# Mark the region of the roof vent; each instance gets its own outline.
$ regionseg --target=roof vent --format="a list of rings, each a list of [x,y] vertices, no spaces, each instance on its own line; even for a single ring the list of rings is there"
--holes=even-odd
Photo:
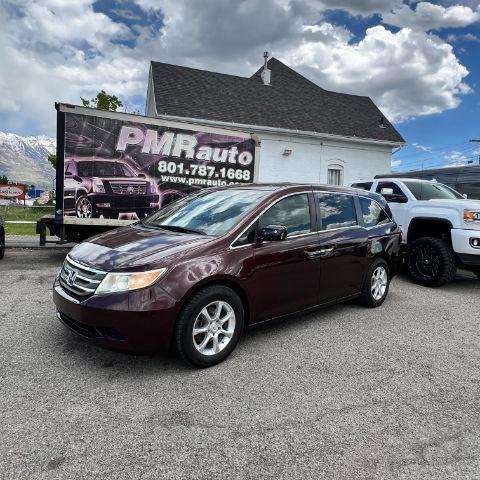
[[[270,85],[271,77],[271,72],[272,71],[267,68],[267,64],[269,56],[269,52],[264,52],[264,67],[261,73],[261,77],[263,82],[263,84],[268,86]]]
[[[388,127],[386,126],[384,117],[382,116],[380,119],[379,126],[380,128],[385,129]]]

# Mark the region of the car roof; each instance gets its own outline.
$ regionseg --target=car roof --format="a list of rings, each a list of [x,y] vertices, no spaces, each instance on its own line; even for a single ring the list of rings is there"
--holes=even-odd
[[[381,181],[398,181],[405,182],[403,181],[416,182],[422,182],[437,183],[433,180],[423,179],[404,177],[381,177],[383,178],[379,178],[369,181],[368,183],[371,182],[376,181],[380,182]],[[354,182],[357,183],[366,183],[368,182]]]
[[[355,195],[367,196],[377,200],[382,197],[375,193],[364,190],[351,187],[337,186],[322,184],[296,183],[251,183],[247,184],[232,184],[213,188],[220,189],[257,190],[260,190],[272,192],[291,193],[299,192],[303,190],[326,191],[334,193],[344,193]]]
[[[224,186],[222,188],[241,189],[253,189],[273,191],[280,190],[296,190],[304,188],[318,190],[323,190],[343,192],[344,193],[349,192],[354,193],[359,191],[357,189],[350,187],[328,185],[324,184],[281,182],[279,183],[259,183],[237,184],[232,184]]]

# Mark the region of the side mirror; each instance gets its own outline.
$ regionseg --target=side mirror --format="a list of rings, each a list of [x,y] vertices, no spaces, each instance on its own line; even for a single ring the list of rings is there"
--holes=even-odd
[[[382,188],[381,191],[381,195],[393,195],[393,188]]]
[[[71,177],[73,176],[71,172],[70,171],[66,171],[65,173],[65,177]]]
[[[462,195],[464,199],[468,199],[468,195],[465,193],[463,194]]]
[[[146,175],[142,173],[140,173],[136,176],[139,178],[141,178],[145,179],[146,177]]]
[[[269,241],[278,241],[285,240],[287,236],[287,230],[285,226],[279,225],[268,225],[268,226],[261,228],[258,234],[258,242]]]

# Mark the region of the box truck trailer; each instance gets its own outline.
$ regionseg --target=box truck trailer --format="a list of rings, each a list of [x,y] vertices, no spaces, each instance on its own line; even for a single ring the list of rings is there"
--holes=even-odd
[[[57,153],[55,214],[45,216],[36,224],[41,246],[45,244],[47,230],[60,238],[60,242],[79,241],[97,233],[136,221],[180,198],[200,188],[237,183],[250,183],[256,181],[258,174],[259,141],[257,136],[246,131],[231,130],[175,121],[170,121],[130,114],[100,110],[65,104],[56,104],[57,116]]]

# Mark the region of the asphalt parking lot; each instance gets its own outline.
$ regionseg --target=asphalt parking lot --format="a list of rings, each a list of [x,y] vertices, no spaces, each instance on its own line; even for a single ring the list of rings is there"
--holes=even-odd
[[[394,279],[387,303],[375,311],[352,304],[340,305],[290,321],[267,325],[248,332],[232,356],[219,366],[206,370],[192,370],[170,356],[133,356],[101,350],[68,332],[55,318],[50,286],[67,250],[9,250],[0,265],[0,479],[240,479],[471,479],[480,477],[480,384],[479,281],[463,273],[454,283],[437,290],[416,287],[403,278]]]

